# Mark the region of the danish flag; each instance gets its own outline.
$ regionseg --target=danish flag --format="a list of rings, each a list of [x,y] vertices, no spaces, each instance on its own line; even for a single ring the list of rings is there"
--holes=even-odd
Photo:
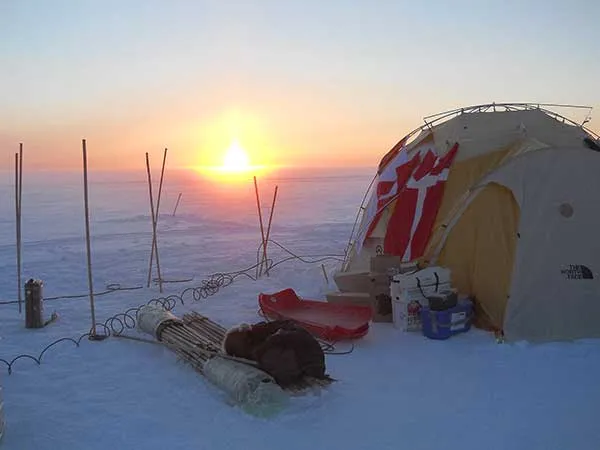
[[[457,143],[443,156],[439,158],[433,149],[429,148],[416,154],[410,161],[397,168],[399,182],[406,180],[398,194],[394,211],[388,223],[384,243],[384,253],[402,256],[402,261],[411,261],[423,255],[441,203],[448,174],[458,148]]]
[[[405,147],[407,138],[405,137],[384,156],[381,161],[378,168],[378,177],[375,192],[370,199],[364,214],[366,217],[365,223],[368,227],[359,230],[356,240],[358,244],[357,251],[361,250],[365,239],[370,236],[377,225],[387,204],[393,200],[398,191],[396,168],[407,161],[407,155]]]
[[[367,217],[372,218],[364,236],[360,240],[360,249],[365,238],[371,234],[380,220],[383,212],[391,203],[395,203],[393,212],[388,222],[384,239],[384,253],[401,256],[403,261],[411,261],[423,255],[443,196],[445,184],[449,171],[458,149],[458,142],[443,157],[438,157],[432,141],[427,138],[409,159],[403,140],[384,157],[378,171],[379,175],[376,191],[366,211]]]

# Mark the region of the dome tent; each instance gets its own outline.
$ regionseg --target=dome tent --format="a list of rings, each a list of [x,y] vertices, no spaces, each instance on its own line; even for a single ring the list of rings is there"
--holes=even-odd
[[[600,336],[600,178],[600,141],[592,132],[541,105],[519,104],[492,104],[464,108],[433,116],[433,120],[406,136],[383,157],[360,210],[341,271],[348,273],[368,270],[370,258],[379,254],[396,255],[404,262],[443,266],[451,269],[453,286],[475,300],[478,323],[503,331],[507,339],[556,340]]]

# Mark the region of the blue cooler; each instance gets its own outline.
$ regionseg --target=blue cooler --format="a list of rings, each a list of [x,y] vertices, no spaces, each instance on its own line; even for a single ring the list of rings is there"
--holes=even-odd
[[[456,334],[466,332],[470,329],[473,315],[473,304],[471,300],[467,299],[460,299],[455,307],[442,311],[432,311],[426,306],[421,309],[422,332],[427,338],[440,340],[447,339]]]

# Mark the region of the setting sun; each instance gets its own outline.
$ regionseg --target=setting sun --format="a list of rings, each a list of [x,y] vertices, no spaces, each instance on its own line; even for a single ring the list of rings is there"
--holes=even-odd
[[[238,138],[233,138],[221,154],[221,164],[217,164],[208,166],[202,166],[196,167],[200,172],[211,177],[215,177],[220,180],[229,181],[243,181],[249,179],[248,177],[262,173],[266,170],[266,165],[258,165],[253,163],[252,153],[243,146]],[[215,159],[215,164],[220,159]]]
[[[251,166],[249,157],[246,151],[242,148],[237,140],[234,140],[229,147],[226,152],[223,161],[222,170],[226,172],[245,172],[249,170]]]
[[[201,174],[216,181],[232,182],[252,180],[252,176],[274,171],[280,167],[279,157],[281,145],[273,131],[259,114],[235,108],[231,108],[200,122],[186,123],[185,128],[190,130],[189,141],[194,149],[194,165],[188,166]]]

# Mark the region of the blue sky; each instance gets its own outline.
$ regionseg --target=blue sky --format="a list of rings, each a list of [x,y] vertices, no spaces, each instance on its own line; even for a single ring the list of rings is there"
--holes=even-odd
[[[353,162],[372,164],[406,132],[418,125],[424,115],[473,103],[496,101],[526,101],[584,104],[596,107],[590,127],[600,132],[600,61],[599,38],[600,1],[426,1],[298,1],[70,0],[4,0],[0,2],[0,129],[1,167],[12,163],[15,143],[25,142],[32,165],[78,167],[81,137],[102,150],[95,160],[99,165],[136,165],[146,151],[172,147],[176,164],[190,164],[197,154],[221,153],[230,134],[242,134],[242,142],[273,159],[299,164],[328,152],[331,163],[343,153]]]

